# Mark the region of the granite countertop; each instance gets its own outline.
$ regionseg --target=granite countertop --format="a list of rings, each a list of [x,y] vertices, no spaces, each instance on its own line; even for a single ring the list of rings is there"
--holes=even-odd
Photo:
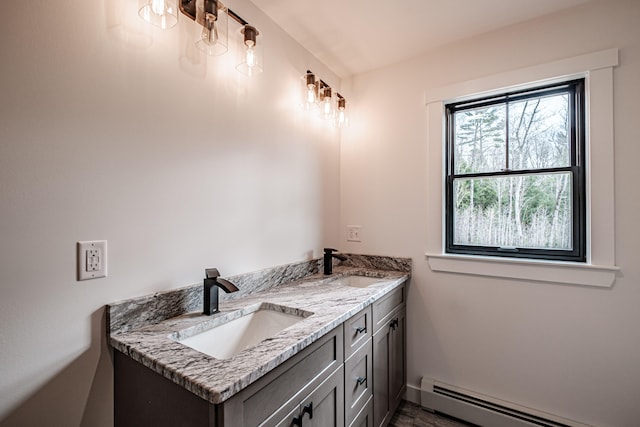
[[[409,278],[409,272],[384,270],[358,267],[336,267],[333,275],[312,274],[301,279],[264,290],[233,300],[220,302],[220,313],[210,316],[195,312],[179,315],[152,325],[143,326],[117,334],[111,333],[110,342],[114,348],[211,403],[221,403],[248,386],[375,301],[402,285]],[[255,310],[257,304],[267,303],[313,314],[292,325],[274,336],[228,359],[220,360],[199,352],[176,341],[190,332],[207,330],[231,315],[238,316]],[[351,287],[332,282],[335,278],[349,274],[363,275],[385,279],[380,283],[364,288]]]

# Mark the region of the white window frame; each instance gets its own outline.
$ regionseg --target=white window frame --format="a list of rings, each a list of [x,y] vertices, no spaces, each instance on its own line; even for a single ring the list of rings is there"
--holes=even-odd
[[[429,202],[427,214],[428,228],[426,257],[430,267],[433,271],[601,287],[612,287],[619,270],[615,265],[614,158],[613,95],[613,68],[619,64],[619,51],[614,48],[562,60],[516,70],[429,91],[425,95],[427,115],[427,156],[428,170],[427,195]],[[510,91],[585,77],[586,149],[587,239],[587,263],[448,254],[445,252],[444,198],[445,194],[445,104]]]

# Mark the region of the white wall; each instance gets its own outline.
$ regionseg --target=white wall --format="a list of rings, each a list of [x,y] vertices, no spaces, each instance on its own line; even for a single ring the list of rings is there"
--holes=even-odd
[[[265,49],[265,72],[250,82],[228,65],[229,56],[206,60],[193,47],[196,25],[182,16],[178,27],[163,33],[138,19],[135,0],[88,2],[74,0],[62,2],[12,2],[4,5],[0,28],[0,364],[0,425],[107,426],[113,423],[111,359],[104,340],[104,305],[110,302],[200,282],[206,267],[217,266],[225,276],[320,256],[322,246],[337,244],[339,186],[338,133],[306,119],[295,109],[301,76],[309,67],[338,88],[341,81],[246,0],[229,2],[233,9],[260,29]],[[75,280],[76,240],[108,239],[109,277],[80,283]],[[230,31],[240,29],[230,20]]]
[[[362,225],[362,243],[348,243],[343,237],[342,247],[354,252],[409,256],[415,261],[408,301],[409,385],[418,387],[423,376],[596,426],[618,426],[637,425],[639,416],[637,387],[640,382],[640,287],[640,270],[637,245],[640,238],[637,216],[640,206],[638,190],[640,147],[637,135],[640,63],[640,2],[634,1],[596,1],[589,4],[432,51],[416,59],[361,75],[348,81],[352,100],[352,125],[341,139],[341,231],[348,225]],[[426,221],[428,206],[439,201],[427,200],[427,126],[424,96],[426,91],[483,77],[605,49],[620,47],[620,66],[614,70],[615,186],[616,263],[622,271],[612,289],[529,282],[431,272],[425,258],[429,225]]]

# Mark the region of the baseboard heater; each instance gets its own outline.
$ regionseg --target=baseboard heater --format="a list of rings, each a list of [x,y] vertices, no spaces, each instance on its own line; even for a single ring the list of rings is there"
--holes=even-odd
[[[421,383],[420,398],[422,407],[428,410],[436,411],[484,427],[528,427],[532,426],[555,427],[590,427],[585,424],[570,420],[510,402],[484,395],[427,378],[423,378]]]

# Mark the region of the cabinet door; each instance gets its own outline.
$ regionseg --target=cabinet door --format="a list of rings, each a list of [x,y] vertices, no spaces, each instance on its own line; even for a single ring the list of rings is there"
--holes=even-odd
[[[376,332],[373,337],[373,376],[374,381],[373,386],[374,414],[373,418],[375,427],[384,426],[390,419],[389,377],[390,369],[390,362],[389,358],[390,352],[391,326],[387,325]]]
[[[344,368],[342,366],[315,390],[302,403],[303,425],[315,427],[344,427]]]
[[[389,379],[389,388],[390,408],[391,416],[394,413],[401,401],[406,387],[406,309],[403,309],[393,316],[392,321],[395,326],[390,332],[389,348],[390,352],[389,359],[390,372]]]
[[[373,387],[374,407],[374,426],[379,427],[387,425],[398,406],[405,390],[406,380],[406,369],[405,346],[406,335],[405,326],[405,307],[389,315],[386,326],[381,327],[373,336],[373,365],[374,383]]]

